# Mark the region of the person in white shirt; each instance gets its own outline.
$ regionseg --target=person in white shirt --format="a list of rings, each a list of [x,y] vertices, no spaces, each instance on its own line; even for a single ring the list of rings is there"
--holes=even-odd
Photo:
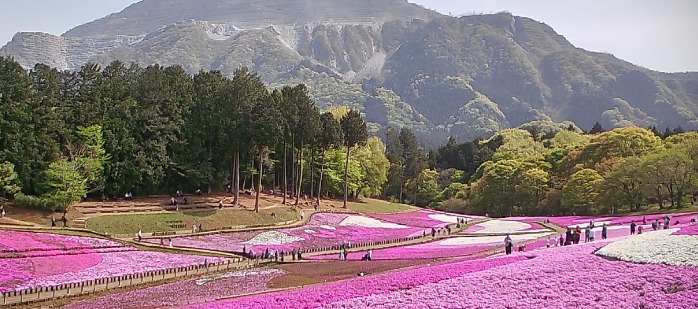
[[[141,242],[142,238],[142,230],[139,230],[137,234],[138,238],[138,241]]]

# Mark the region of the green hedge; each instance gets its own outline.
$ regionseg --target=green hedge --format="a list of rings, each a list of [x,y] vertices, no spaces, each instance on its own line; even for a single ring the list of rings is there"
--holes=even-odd
[[[64,201],[55,198],[49,197],[38,197],[19,193],[14,196],[13,203],[20,207],[56,212],[62,212],[66,209]]]

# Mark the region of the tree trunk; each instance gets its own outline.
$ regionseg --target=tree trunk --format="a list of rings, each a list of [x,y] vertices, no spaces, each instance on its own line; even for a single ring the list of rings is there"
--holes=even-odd
[[[258,166],[259,172],[257,184],[257,189],[255,199],[255,204],[254,209],[256,213],[259,213],[259,201],[260,193],[262,190],[262,186],[263,164],[263,156],[264,152],[262,147],[259,150],[259,164]]]
[[[285,136],[284,138],[284,143],[283,141],[284,150],[283,161],[284,159],[283,166],[283,195],[283,199],[282,204],[286,204],[287,194],[287,144]]]
[[[213,162],[212,155],[212,141],[209,137],[209,155],[208,160],[209,158],[209,162],[212,166],[212,160]],[[213,179],[213,175],[208,175],[210,176],[207,182],[208,182],[207,187],[207,192],[211,192],[211,183]]]
[[[303,155],[304,151],[303,150],[304,143],[303,139],[301,139],[299,151],[298,162],[298,179],[296,195],[295,203],[296,207],[299,203],[299,199],[302,189],[303,163],[302,164]]]
[[[401,179],[400,181],[399,194],[399,201],[402,205],[403,201],[403,189],[404,183]]]
[[[351,147],[347,146],[346,160],[345,162],[344,183],[344,195],[343,208],[345,209],[347,208],[348,196],[348,169],[350,154],[350,148]]]
[[[291,158],[290,162],[292,163],[292,173],[291,178],[292,176],[291,191],[292,197],[294,192],[296,192],[296,183],[297,173],[296,158],[295,141],[295,137],[296,136],[292,135],[292,141],[291,146],[292,144],[291,154]]]
[[[323,149],[322,155],[320,172],[319,176],[317,194],[316,199],[318,210],[320,207],[321,196],[322,188],[322,181],[324,172],[325,154],[325,150]]]
[[[234,206],[238,206],[239,204],[239,199],[240,177],[240,159],[239,152],[235,152],[234,167],[234,180],[231,187],[234,193],[234,203],[233,201]]]
[[[315,166],[315,146],[311,146],[311,158],[310,162],[311,174],[310,195],[311,201],[314,196],[314,184],[315,178],[314,180]]]

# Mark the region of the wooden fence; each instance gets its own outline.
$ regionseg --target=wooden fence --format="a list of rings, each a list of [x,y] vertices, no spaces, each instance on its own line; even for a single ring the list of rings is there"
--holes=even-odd
[[[264,262],[259,260],[235,261],[230,260],[226,262],[211,263],[146,272],[91,280],[74,283],[31,288],[19,290],[10,291],[2,293],[2,306],[17,305],[30,303],[40,301],[82,295],[91,294],[110,289],[127,287],[132,286],[169,279],[186,277],[209,274],[229,270],[238,270],[257,267]]]

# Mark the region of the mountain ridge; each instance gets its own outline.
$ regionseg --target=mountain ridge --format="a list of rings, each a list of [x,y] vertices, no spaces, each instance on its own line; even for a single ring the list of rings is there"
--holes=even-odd
[[[606,128],[629,125],[698,128],[698,73],[662,73],[643,68],[608,54],[587,51],[576,47],[545,23],[505,13],[451,17],[432,12],[401,0],[352,1],[361,4],[371,3],[372,7],[353,6],[354,12],[363,17],[332,21],[330,12],[319,18],[310,11],[292,22],[265,11],[274,6],[283,7],[283,1],[269,1],[263,10],[274,23],[264,26],[263,22],[246,29],[234,13],[229,19],[212,20],[186,19],[155,27],[151,23],[139,24],[139,15],[131,16],[132,27],[99,32],[113,20],[141,6],[156,7],[165,3],[183,4],[185,0],[144,0],[118,13],[73,29],[57,39],[46,35],[25,35],[0,49],[0,55],[14,55],[25,68],[42,61],[63,69],[75,69],[88,60],[104,65],[116,60],[141,64],[182,65],[190,74],[202,70],[218,70],[229,77],[239,66],[248,66],[273,86],[305,82],[317,104],[323,108],[335,105],[347,105],[363,110],[374,134],[381,134],[386,126],[411,127],[427,144],[438,145],[451,134],[462,140],[487,136],[503,128],[514,127],[533,121],[572,121],[584,128],[590,128],[597,120]],[[393,11],[375,12],[374,7],[394,6]],[[293,3],[317,4],[314,0],[294,0]],[[132,29],[151,29],[146,34]],[[164,10],[166,18],[177,19]],[[230,0],[223,3],[234,4],[240,0]],[[38,47],[52,45],[43,52]],[[261,1],[252,1],[249,5],[259,5]]]

